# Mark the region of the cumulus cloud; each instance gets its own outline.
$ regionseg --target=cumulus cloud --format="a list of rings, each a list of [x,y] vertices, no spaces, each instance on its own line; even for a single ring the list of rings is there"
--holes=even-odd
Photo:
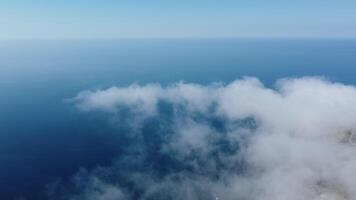
[[[86,175],[96,182],[85,184],[85,188],[71,195],[77,199],[151,199],[211,199],[232,200],[236,199],[249,200],[356,200],[356,150],[354,146],[356,139],[356,87],[333,82],[317,77],[310,77],[278,80],[273,88],[265,87],[258,79],[249,77],[226,84],[216,83],[208,85],[191,84],[182,82],[164,87],[158,84],[141,85],[133,85],[126,87],[114,87],[103,90],[81,92],[73,99],[77,107],[85,111],[115,112],[124,109],[144,118],[142,129],[154,119],[160,125],[150,131],[152,135],[131,143],[143,147],[141,152],[128,150],[125,157],[119,157],[111,167],[94,171]]]

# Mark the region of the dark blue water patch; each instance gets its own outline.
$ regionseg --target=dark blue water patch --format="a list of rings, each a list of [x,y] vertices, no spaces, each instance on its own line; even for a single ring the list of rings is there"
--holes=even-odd
[[[123,141],[118,133],[107,125],[107,121],[101,121],[97,119],[86,119],[84,117],[79,120],[65,118],[61,118],[53,123],[40,123],[36,126],[29,126],[18,124],[11,128],[8,128],[6,134],[1,135],[1,141],[7,140],[0,146],[0,164],[2,169],[0,172],[2,190],[1,194],[2,198],[7,199],[14,197],[24,196],[30,199],[45,199],[45,189],[46,185],[60,178],[72,176],[80,167],[93,168],[99,165],[106,165],[111,163],[111,158],[120,154],[120,147]],[[31,118],[26,119],[31,121]]]

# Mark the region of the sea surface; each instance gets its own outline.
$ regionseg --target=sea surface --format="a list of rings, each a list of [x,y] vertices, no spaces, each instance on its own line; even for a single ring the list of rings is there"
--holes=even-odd
[[[45,41],[0,41],[0,199],[9,200],[22,198],[32,200],[46,199],[46,193],[50,184],[71,177],[82,168],[88,169],[109,165],[114,157],[120,155],[120,145],[126,145],[120,135],[103,114],[88,114],[80,112],[67,99],[73,97],[80,91],[105,88],[115,85],[125,86],[134,83],[142,84],[155,82],[165,85],[179,81],[207,84],[213,82],[229,82],[245,76],[256,76],[269,87],[273,87],[274,81],[280,78],[308,76],[322,76],[334,81],[350,84],[356,84],[356,40],[335,39],[151,39],[136,40],[67,40]]]

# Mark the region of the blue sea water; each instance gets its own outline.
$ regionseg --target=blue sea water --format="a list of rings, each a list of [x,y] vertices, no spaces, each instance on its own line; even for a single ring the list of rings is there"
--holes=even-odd
[[[356,84],[356,40],[318,39],[293,39],[185,39],[165,40],[153,39],[151,40],[78,40],[44,41],[0,41],[0,199],[14,199],[22,197],[39,200],[46,199],[47,184],[71,177],[82,167],[90,169],[100,165],[109,165],[112,159],[121,153],[120,145],[125,145],[125,141],[110,124],[105,116],[78,112],[73,105],[65,101],[83,90],[109,87],[113,85],[126,85],[136,82],[142,84],[152,82],[167,84],[182,80],[202,84],[218,81],[228,82],[244,76],[256,76],[269,86],[273,86],[274,81],[278,78],[308,76],[325,76],[331,80],[349,84]]]

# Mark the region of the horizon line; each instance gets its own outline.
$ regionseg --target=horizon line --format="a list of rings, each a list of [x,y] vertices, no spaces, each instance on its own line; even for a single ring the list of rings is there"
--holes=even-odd
[[[224,37],[225,36],[211,37],[200,37],[190,36],[188,37],[90,37],[86,38],[76,37],[51,38],[0,38],[0,41],[44,41],[77,40],[77,41],[81,40],[85,41],[86,40],[208,40],[215,39],[219,40],[220,39],[296,39],[296,40],[300,39],[304,39],[308,40],[311,39],[316,40],[314,39],[329,40],[327,39],[334,40],[352,40],[356,39],[356,36],[349,37],[339,36],[265,36],[267,37],[261,36],[234,36],[228,37],[230,36]]]

